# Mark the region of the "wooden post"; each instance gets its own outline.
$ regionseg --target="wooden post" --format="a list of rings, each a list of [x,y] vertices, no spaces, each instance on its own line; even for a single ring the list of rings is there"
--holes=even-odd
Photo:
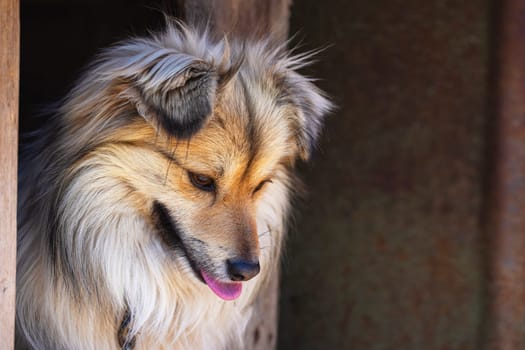
[[[257,37],[270,35],[276,42],[283,42],[288,38],[289,22],[289,10],[292,0],[182,0],[177,0],[177,9],[183,19],[189,23],[207,23],[215,34],[221,35],[225,33],[239,37],[246,37],[253,36]]]
[[[502,2],[499,21],[498,42],[496,62],[495,107],[496,117],[494,149],[495,153],[490,168],[494,172],[491,187],[488,230],[490,275],[489,296],[489,309],[487,325],[488,340],[485,349],[512,350],[525,348],[525,181],[525,3],[521,0],[507,0]]]
[[[17,187],[18,109],[19,63],[19,0],[0,0],[0,141],[0,280],[0,350],[14,349],[15,285],[16,250],[16,209]]]
[[[227,32],[230,37],[235,36],[240,38],[270,36],[275,43],[282,43],[287,39],[289,26],[289,11],[292,0],[177,0],[177,10],[188,23],[200,23],[204,21],[214,33],[220,36]],[[275,349],[277,340],[279,285],[279,276],[275,276],[265,290],[262,290],[260,296],[256,302],[256,309],[248,327],[245,340],[246,344],[245,350],[266,350]]]

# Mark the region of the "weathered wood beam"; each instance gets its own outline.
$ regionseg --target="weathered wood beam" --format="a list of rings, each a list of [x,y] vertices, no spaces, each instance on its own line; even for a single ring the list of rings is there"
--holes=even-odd
[[[282,42],[286,40],[288,36],[289,24],[289,19],[291,0],[266,0],[262,1],[258,0],[176,0],[178,10],[184,20],[188,22],[207,23],[213,31],[219,35],[226,33],[240,37],[257,37],[270,35],[278,42]]]
[[[506,0],[496,4],[500,7],[500,17],[498,21],[497,36],[495,80],[495,104],[494,153],[490,168],[493,170],[488,209],[488,255],[490,271],[489,276],[489,307],[486,327],[487,335],[486,349],[501,350],[525,349],[525,3],[521,0]]]
[[[16,239],[17,165],[18,133],[18,104],[19,70],[19,0],[0,0],[0,136],[0,179],[1,183],[0,190],[0,349],[13,349],[14,343],[15,295]]]

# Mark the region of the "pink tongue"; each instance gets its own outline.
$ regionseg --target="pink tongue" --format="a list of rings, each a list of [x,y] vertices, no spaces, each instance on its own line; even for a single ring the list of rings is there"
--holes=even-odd
[[[242,291],[242,282],[221,282],[215,279],[209,275],[205,272],[201,270],[202,276],[206,283],[209,287],[216,295],[225,300],[232,300],[237,299],[240,295]]]

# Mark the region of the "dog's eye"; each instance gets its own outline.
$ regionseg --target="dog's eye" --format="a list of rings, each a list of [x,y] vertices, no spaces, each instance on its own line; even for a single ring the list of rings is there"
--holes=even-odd
[[[272,183],[273,182],[269,179],[267,179],[263,181],[258,184],[253,191],[253,195],[254,194],[263,188],[264,185],[268,183]]]
[[[205,175],[193,173],[194,172],[188,172],[189,177],[192,184],[196,187],[204,191],[209,192],[213,192],[215,189],[215,184],[214,180],[210,177]]]

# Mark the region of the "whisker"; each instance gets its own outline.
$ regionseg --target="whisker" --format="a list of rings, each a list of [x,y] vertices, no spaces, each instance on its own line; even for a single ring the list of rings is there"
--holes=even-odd
[[[271,235],[271,231],[272,232],[270,228],[267,229],[269,230],[263,231],[263,232],[258,234],[258,237],[264,237],[266,235]]]
[[[266,231],[264,232],[259,234],[258,237],[260,238],[264,237],[269,234],[270,234],[270,231]]]
[[[189,149],[191,138],[192,137],[188,138],[186,146],[186,156],[185,154],[186,161],[188,159]]]
[[[168,178],[168,176],[170,168],[172,161],[173,160],[169,160],[168,163],[168,165],[166,170],[164,180],[164,184],[162,185],[166,185]]]
[[[175,157],[174,156],[179,144],[178,140],[175,140],[175,145],[173,145],[173,139],[169,139],[168,143],[169,151],[169,156],[170,154],[168,165],[166,172],[164,181],[164,185],[166,185],[169,171],[171,165],[174,161]]]

